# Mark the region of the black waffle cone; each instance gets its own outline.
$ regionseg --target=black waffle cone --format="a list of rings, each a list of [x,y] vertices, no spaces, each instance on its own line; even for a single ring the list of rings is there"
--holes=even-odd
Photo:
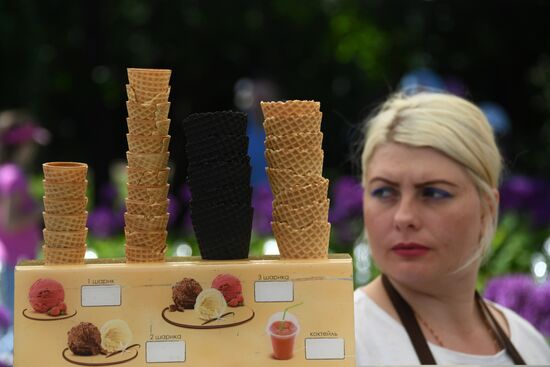
[[[247,116],[245,113],[232,111],[221,111],[217,112],[212,112],[193,114],[187,117],[183,122],[184,131],[188,142],[201,140],[213,134],[228,135],[246,135]]]
[[[189,162],[194,162],[214,160],[227,160],[242,159],[247,153],[249,140],[247,136],[237,136],[233,135],[225,138],[221,138],[217,136],[211,136],[205,139],[187,144],[186,149],[187,155]]]
[[[228,186],[222,186],[210,188],[206,188],[198,187],[196,190],[191,188],[192,199],[192,203],[196,203],[199,205],[219,206],[224,204],[228,205],[241,203],[245,204],[251,202],[252,188],[246,185],[230,185]]]
[[[190,187],[195,192],[206,190],[210,190],[215,187],[234,185],[237,186],[241,185],[250,186],[251,168],[249,161],[249,157],[245,155],[242,159],[233,161],[203,161],[198,164],[191,163],[188,167],[188,175]]]

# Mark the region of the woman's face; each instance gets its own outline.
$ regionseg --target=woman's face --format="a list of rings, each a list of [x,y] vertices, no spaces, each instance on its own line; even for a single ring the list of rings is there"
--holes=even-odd
[[[446,156],[431,148],[418,148],[396,143],[387,143],[376,148],[367,170],[364,200],[364,221],[374,260],[383,272],[395,279],[404,283],[430,281],[448,275],[463,266],[478,250],[484,223],[480,198],[472,180],[463,167]],[[477,266],[471,265],[464,271],[477,273]]]

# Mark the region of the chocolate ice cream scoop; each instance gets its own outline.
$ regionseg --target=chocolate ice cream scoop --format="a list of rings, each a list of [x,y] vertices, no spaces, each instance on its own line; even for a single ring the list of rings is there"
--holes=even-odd
[[[99,329],[91,323],[86,322],[82,322],[71,329],[68,333],[68,348],[76,355],[87,356],[100,354],[101,350],[101,335]]]
[[[193,309],[195,304],[196,299],[198,295],[202,290],[202,288],[198,282],[191,278],[183,278],[181,281],[176,283],[172,288],[172,297],[175,304],[178,308],[185,309]]]

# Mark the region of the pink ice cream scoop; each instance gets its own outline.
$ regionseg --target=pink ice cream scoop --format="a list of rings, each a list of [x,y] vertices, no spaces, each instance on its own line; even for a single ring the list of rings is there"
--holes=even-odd
[[[29,301],[32,307],[36,312],[45,313],[53,308],[61,305],[64,300],[64,290],[62,285],[57,281],[48,278],[44,279],[39,279],[33,283],[29,291]]]
[[[213,280],[212,287],[220,291],[223,295],[228,305],[232,307],[243,305],[244,300],[242,294],[242,288],[240,280],[236,277],[230,274],[220,274]]]

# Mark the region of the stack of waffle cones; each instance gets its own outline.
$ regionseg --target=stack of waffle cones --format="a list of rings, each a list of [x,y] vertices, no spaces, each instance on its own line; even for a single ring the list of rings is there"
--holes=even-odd
[[[172,70],[162,69],[144,69],[128,68],[129,83],[126,87],[128,116],[127,120],[128,128],[127,140],[129,149],[127,153],[128,167],[128,198],[126,199],[125,230],[126,241],[125,250],[127,262],[159,262],[164,261],[166,246],[168,215],[168,182],[169,170],[168,166],[170,137],[168,133],[170,122],[168,115],[170,104],[168,100],[170,89],[169,82]]]
[[[328,220],[329,199],[327,198],[329,181],[322,177],[322,170],[324,153],[321,147],[323,135],[320,130],[322,115],[319,102],[311,101],[289,101],[285,102],[260,102],[264,117],[265,141],[266,149],[265,154],[268,166],[266,170],[274,197],[272,227],[282,259],[318,259],[327,257],[330,231]]]
[[[251,173],[250,158],[247,153],[248,147],[248,139],[246,135],[247,115],[241,112],[220,111],[207,113],[194,114],[185,119],[183,124],[187,142],[186,151],[189,162],[188,176],[192,197],[190,205],[192,222],[202,258],[214,260],[242,259],[248,257],[250,242],[253,211],[251,204],[251,192],[250,181]]]
[[[88,230],[86,226],[87,214],[86,208],[87,204],[86,190],[87,186],[87,165],[83,163],[71,162],[51,162],[43,164],[44,179],[43,183],[45,194],[43,198],[45,210],[43,214],[45,224],[43,249],[45,264],[78,264],[83,263],[86,250],[86,239]]]

